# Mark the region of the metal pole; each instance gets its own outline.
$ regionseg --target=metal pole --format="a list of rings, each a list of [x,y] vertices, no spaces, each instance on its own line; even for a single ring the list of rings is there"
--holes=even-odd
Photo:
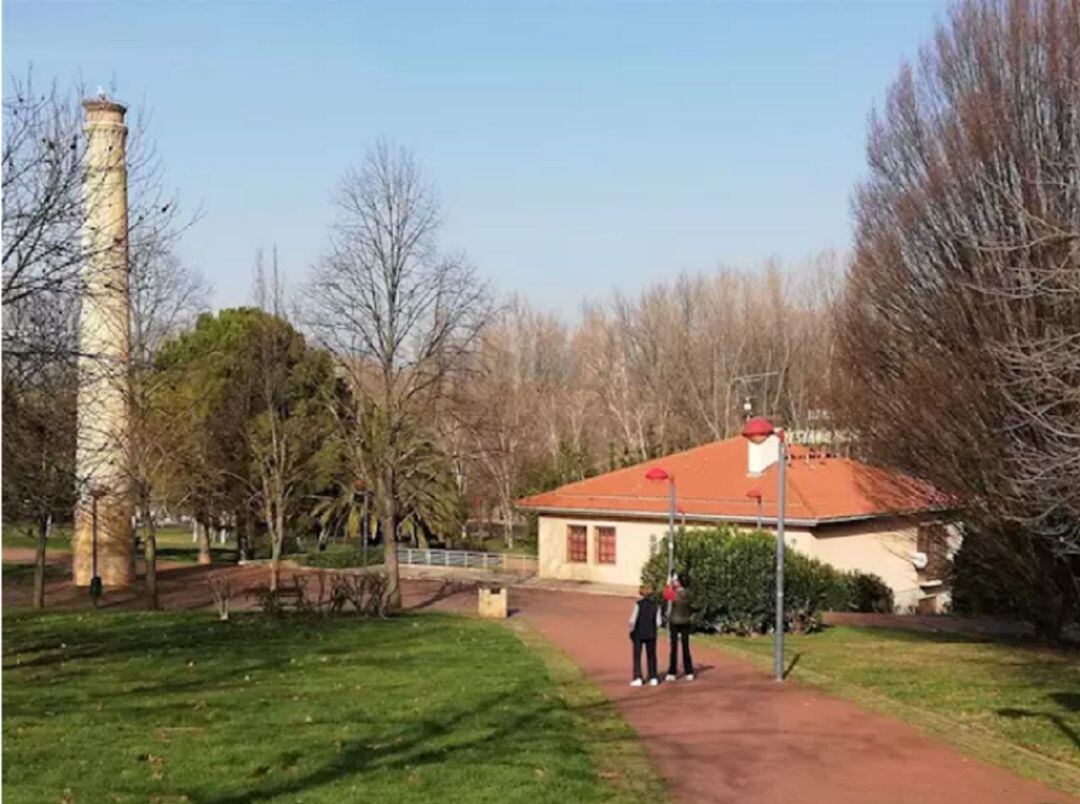
[[[776,681],[783,681],[784,674],[784,542],[786,453],[785,434],[780,430],[777,434],[779,439],[778,500],[776,550],[776,616],[774,646],[774,675]]]
[[[761,531],[763,526],[762,517],[762,508],[763,504],[762,497],[759,495],[757,499],[757,530]]]
[[[94,608],[97,608],[100,591],[100,580],[98,575],[97,548],[98,522],[97,509],[98,511],[98,498],[97,494],[92,494],[92,574],[90,592]]]
[[[667,577],[669,582],[674,569],[674,555],[675,521],[676,495],[674,479],[669,481],[669,524],[668,567]]]

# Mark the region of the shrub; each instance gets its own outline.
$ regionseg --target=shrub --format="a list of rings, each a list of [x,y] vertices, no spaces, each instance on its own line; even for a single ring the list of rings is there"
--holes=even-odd
[[[772,632],[775,620],[775,541],[772,535],[758,532],[748,533],[727,526],[709,530],[681,531],[676,538],[675,570],[688,572],[691,578],[690,595],[694,626],[698,629],[746,635]],[[821,625],[821,613],[827,610],[887,611],[892,609],[892,593],[881,579],[871,575],[844,572],[788,548],[785,552],[785,628],[796,632],[817,630]],[[667,563],[667,544],[665,539],[643,570],[643,581],[658,590],[664,585]]]
[[[308,567],[328,569],[343,569],[377,565],[383,563],[383,550],[381,545],[369,548],[365,551],[353,543],[328,543],[323,550],[313,547],[303,554],[302,563]]]
[[[892,591],[878,575],[855,572],[849,574],[848,578],[850,590],[850,598],[848,602],[848,609],[859,612],[893,613],[895,604]]]

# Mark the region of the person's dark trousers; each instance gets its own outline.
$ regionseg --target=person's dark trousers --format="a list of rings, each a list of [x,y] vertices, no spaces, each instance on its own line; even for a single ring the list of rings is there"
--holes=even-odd
[[[669,631],[669,675],[677,675],[677,643],[681,641],[684,674],[693,675],[694,671],[690,648],[690,624],[671,624]]]
[[[634,679],[642,679],[641,660],[642,647],[644,647],[647,661],[648,679],[653,679],[657,677],[657,664],[656,643],[656,639],[646,640],[633,639],[633,657]]]

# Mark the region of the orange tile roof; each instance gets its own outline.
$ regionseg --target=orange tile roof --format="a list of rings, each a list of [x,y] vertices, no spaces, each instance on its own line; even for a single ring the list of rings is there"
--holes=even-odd
[[[675,478],[676,503],[680,516],[725,521],[754,521],[757,516],[757,502],[746,495],[753,487],[761,491],[762,516],[766,522],[776,520],[777,464],[755,477],[747,473],[747,443],[741,436],[719,441],[570,484],[518,500],[518,506],[525,510],[633,517],[667,516],[669,503],[667,483],[645,479],[646,471],[659,466]],[[813,525],[839,521],[945,509],[946,499],[930,485],[891,471],[879,469],[848,458],[816,456],[802,446],[790,446],[786,477],[786,518],[794,524]]]

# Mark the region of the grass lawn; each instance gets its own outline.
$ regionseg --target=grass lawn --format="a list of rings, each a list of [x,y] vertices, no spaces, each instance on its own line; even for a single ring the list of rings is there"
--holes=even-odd
[[[984,641],[956,636],[869,628],[835,627],[818,634],[787,637],[785,651],[792,678],[818,686],[863,705],[900,718],[951,741],[969,753],[1072,792],[1080,789],[1080,651],[1067,651],[1010,643]],[[708,642],[771,667],[772,638],[705,637]]]
[[[192,541],[190,528],[181,526],[162,527],[157,533],[157,554],[159,560],[194,563],[198,556],[198,547]],[[2,533],[3,547],[10,547],[36,549],[36,532],[31,524],[13,523],[4,523]],[[53,555],[70,553],[71,524],[55,526],[47,545],[46,552]],[[234,563],[238,558],[234,540],[221,545],[214,538],[211,542],[211,553],[215,563]]]
[[[2,565],[2,578],[4,583],[21,584],[33,584],[34,564],[5,562]],[[53,564],[45,564],[45,578],[46,582],[65,579],[71,575],[67,568]]]
[[[380,621],[241,618],[224,624],[205,614],[42,614],[9,610],[4,619],[3,793],[10,801],[192,801],[219,804],[262,801],[527,802],[655,801],[664,798],[630,730],[582,679],[544,648],[500,625],[436,614]]]

